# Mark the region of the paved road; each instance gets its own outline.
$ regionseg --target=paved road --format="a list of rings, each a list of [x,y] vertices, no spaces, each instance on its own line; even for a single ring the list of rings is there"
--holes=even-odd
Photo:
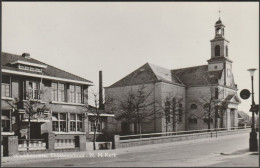
[[[154,167],[160,166],[183,167],[205,166],[206,167],[210,166],[215,167],[258,167],[259,163],[258,162],[259,155],[254,155],[257,153],[248,152],[249,133],[243,133],[239,135],[233,135],[214,138],[195,140],[162,144],[151,145],[113,150],[94,151],[77,153],[48,154],[46,158],[39,159],[35,158],[31,159],[28,158],[23,160],[20,158],[16,160],[14,159],[8,162],[4,162],[1,166],[22,167],[32,166],[34,167],[38,166],[43,167],[66,166],[70,167],[74,166],[79,167],[104,167],[108,166],[113,167],[143,167],[147,166]],[[63,156],[63,158],[57,158]],[[68,156],[69,158],[64,158]]]

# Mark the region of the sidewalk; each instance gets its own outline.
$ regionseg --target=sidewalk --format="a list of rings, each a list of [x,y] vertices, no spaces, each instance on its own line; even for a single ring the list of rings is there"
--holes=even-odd
[[[88,151],[78,152],[56,153],[37,154],[29,155],[24,155],[7,157],[3,157],[2,166],[6,166],[14,164],[22,163],[26,162],[27,163],[36,163],[40,161],[61,160],[65,159],[66,160],[76,158],[88,157],[100,155],[104,155],[113,157],[114,155],[118,156],[119,155],[130,153],[139,153],[145,151],[149,151],[153,152],[153,150],[157,149],[170,148],[168,147],[174,148],[178,148],[191,145],[196,143],[197,144],[202,144],[214,142],[219,141],[219,143],[228,139],[232,137],[238,137],[242,134],[234,134],[236,135],[231,135],[218,137],[198,139],[194,140],[181,141],[169,143],[157,144],[147,145],[128,148],[124,148],[112,150],[104,150]],[[217,164],[211,166],[223,166],[225,167],[229,165],[234,166],[243,165],[241,166],[251,165],[253,159],[255,164],[255,159],[260,155],[251,155],[256,152],[249,152],[248,149],[244,149],[239,146],[236,150],[232,151],[227,151],[223,150],[223,153],[217,155],[221,156],[216,158],[216,164],[218,159],[222,159],[223,163],[223,158],[227,158],[225,165]],[[235,165],[227,162],[232,159],[234,160]],[[243,159],[238,159],[239,157],[243,157]],[[242,133],[247,135],[249,133]],[[247,164],[248,161],[251,164]]]

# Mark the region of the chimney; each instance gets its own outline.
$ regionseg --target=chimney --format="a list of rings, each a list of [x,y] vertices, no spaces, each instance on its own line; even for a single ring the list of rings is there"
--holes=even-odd
[[[28,53],[24,53],[23,52],[22,57],[29,59],[30,59],[30,54]]]
[[[103,91],[102,76],[102,71],[99,71],[99,109],[104,110],[103,97]]]

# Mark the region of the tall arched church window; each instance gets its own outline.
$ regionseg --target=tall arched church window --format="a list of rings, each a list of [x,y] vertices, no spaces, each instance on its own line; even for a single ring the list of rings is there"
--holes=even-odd
[[[226,46],[226,57],[228,57],[228,46]]]
[[[179,105],[178,116],[179,122],[182,122],[183,114],[183,107],[181,103]]]
[[[215,56],[220,56],[220,47],[221,46],[217,45],[215,47]]]
[[[170,101],[166,101],[165,104],[165,115],[167,122],[170,122],[170,105],[171,105]]]

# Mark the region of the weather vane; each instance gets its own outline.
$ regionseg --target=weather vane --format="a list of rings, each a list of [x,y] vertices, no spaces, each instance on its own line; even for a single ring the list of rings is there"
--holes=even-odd
[[[218,12],[219,14],[219,20],[220,18],[220,12],[221,14],[220,8]]]

